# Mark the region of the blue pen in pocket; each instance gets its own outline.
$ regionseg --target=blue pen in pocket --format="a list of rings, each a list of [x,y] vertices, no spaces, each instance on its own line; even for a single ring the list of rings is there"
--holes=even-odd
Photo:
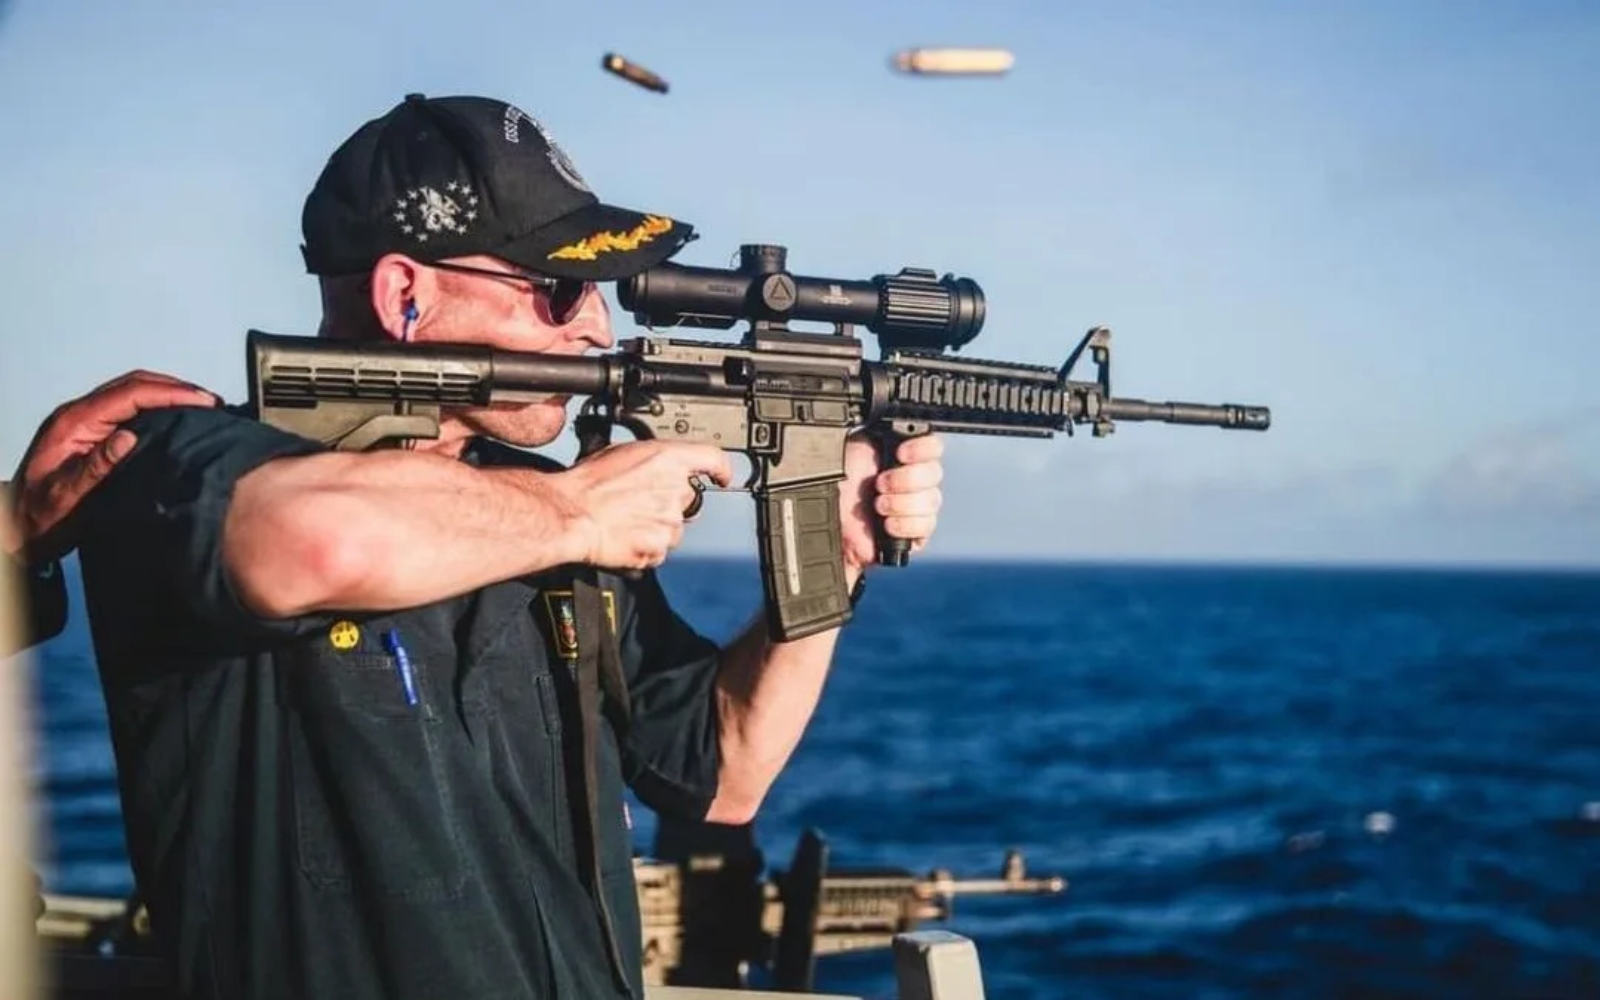
[[[402,683],[407,704],[414,707],[418,702],[412,665],[397,629],[389,629],[382,634],[384,647],[394,660]]]

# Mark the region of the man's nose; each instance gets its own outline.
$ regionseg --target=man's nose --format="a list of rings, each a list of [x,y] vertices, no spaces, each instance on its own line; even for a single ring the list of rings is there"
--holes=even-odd
[[[587,290],[577,313],[569,323],[568,338],[575,340],[584,340],[596,347],[603,349],[611,347],[615,343],[611,327],[609,305],[597,286],[591,285]]]

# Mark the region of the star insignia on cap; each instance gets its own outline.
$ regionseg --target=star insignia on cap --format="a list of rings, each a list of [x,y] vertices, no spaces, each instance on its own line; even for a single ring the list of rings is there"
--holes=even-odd
[[[443,185],[443,190],[427,185],[409,189],[395,203],[392,216],[402,233],[421,242],[426,242],[431,234],[441,236],[466,234],[469,224],[477,219],[478,197],[466,182],[451,180]]]

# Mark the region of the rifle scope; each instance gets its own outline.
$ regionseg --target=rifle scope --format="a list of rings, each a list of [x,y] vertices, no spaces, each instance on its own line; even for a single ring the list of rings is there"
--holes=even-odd
[[[740,248],[740,267],[723,269],[664,263],[618,283],[618,300],[640,325],[655,327],[681,326],[727,329],[739,321],[814,321],[857,324],[878,336],[884,349],[932,350],[958,349],[979,334],[985,318],[985,297],[974,280],[949,274],[937,279],[933,270],[904,268],[896,275],[878,275],[862,282],[792,275],[786,271],[786,247],[747,243]]]

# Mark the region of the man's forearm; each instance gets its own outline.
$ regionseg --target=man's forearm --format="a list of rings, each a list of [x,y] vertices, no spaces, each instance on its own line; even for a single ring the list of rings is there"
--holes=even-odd
[[[421,605],[585,557],[580,513],[549,484],[549,475],[524,469],[477,469],[446,457],[407,452],[385,452],[355,455],[336,453],[270,461],[238,482],[224,525],[223,560],[243,604],[264,617],[281,618],[323,609],[388,610]]]
[[[750,821],[797,746],[819,702],[840,633],[835,628],[786,643],[772,643],[768,636],[764,613],[724,650],[717,678],[718,725],[722,760],[717,793],[706,818],[709,822],[737,824]],[[858,573],[847,569],[845,585],[853,588]]]

